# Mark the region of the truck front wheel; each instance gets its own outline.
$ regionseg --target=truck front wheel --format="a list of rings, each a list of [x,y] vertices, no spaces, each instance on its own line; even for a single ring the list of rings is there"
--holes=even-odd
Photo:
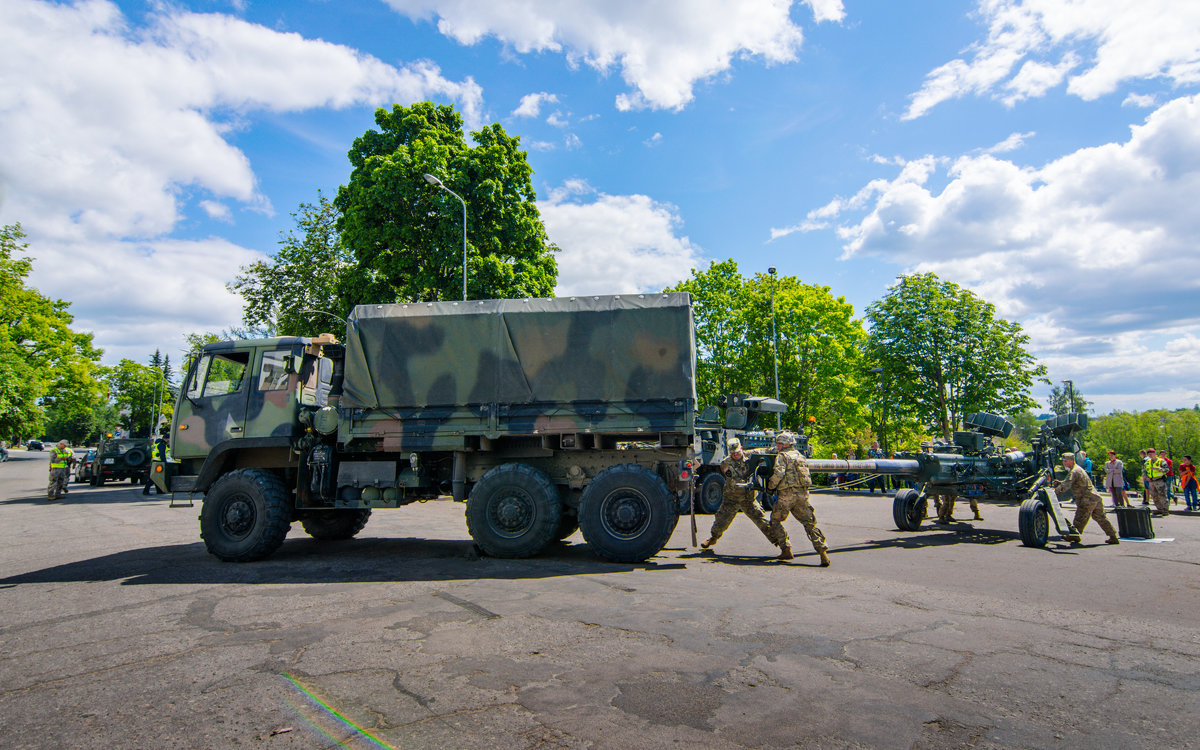
[[[308,511],[301,519],[302,528],[310,536],[319,541],[331,541],[351,539],[364,528],[371,514],[371,509],[344,509],[340,510],[322,510]]]
[[[202,537],[209,552],[223,561],[245,562],[265,558],[278,549],[290,529],[291,511],[288,492],[281,479],[268,471],[256,469],[242,469],[230,473],[219,479],[209,490],[204,499],[200,516]]]
[[[466,519],[470,536],[484,552],[494,557],[513,558],[529,557],[538,554],[543,548],[556,539],[562,517],[561,499],[556,488],[544,472],[523,464],[504,464],[488,471],[472,489],[466,507]]]
[[[634,464],[623,464],[602,469],[585,489],[580,499],[579,522],[584,539],[597,555],[606,560],[623,563],[641,562],[660,552],[673,532],[678,521],[678,513],[670,491],[664,481],[648,468]]]

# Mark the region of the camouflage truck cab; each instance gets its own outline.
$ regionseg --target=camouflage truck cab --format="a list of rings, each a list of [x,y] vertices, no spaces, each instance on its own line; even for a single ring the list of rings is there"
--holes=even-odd
[[[679,476],[695,432],[695,362],[692,310],[686,293],[357,306],[349,318],[344,345],[330,336],[226,342],[206,346],[190,367],[178,401],[172,436],[173,470],[154,476],[171,490],[205,493],[200,530],[210,552],[225,560],[253,560],[272,554],[296,519],[316,539],[346,539],[359,532],[374,508],[393,508],[446,495],[466,503],[467,528],[479,547],[493,556],[526,557],[580,529],[590,547],[607,560],[641,562],[661,550],[677,523],[677,497],[688,489]]]

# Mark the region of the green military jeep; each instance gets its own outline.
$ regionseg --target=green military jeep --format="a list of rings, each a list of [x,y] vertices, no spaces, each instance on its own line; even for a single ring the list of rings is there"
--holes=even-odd
[[[93,486],[103,485],[105,481],[128,479],[134,484],[144,482],[150,471],[152,442],[149,438],[119,439],[108,438],[101,442],[96,455],[91,481]]]

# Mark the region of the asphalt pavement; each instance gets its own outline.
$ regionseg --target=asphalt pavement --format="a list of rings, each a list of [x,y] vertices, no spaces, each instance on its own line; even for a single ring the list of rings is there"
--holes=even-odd
[[[1178,513],[1154,522],[1158,541],[1105,546],[1099,529],[1087,528],[1082,549],[1053,540],[1045,550],[1020,545],[1015,506],[982,504],[986,520],[900,533],[892,523],[890,498],[860,493],[818,494],[813,503],[831,548],[832,568],[821,569],[798,523],[787,524],[798,558],[788,564],[770,560],[775,550],[747,520],[739,518],[711,554],[694,548],[686,516],[661,555],[642,565],[611,565],[592,556],[578,535],[530,560],[479,558],[466,533],[462,505],[440,500],[375,513],[358,540],[318,544],[296,525],[278,554],[257,564],[221,563],[207,554],[199,538],[197,506],[177,509],[129,484],[72,487],[65,500],[45,502],[47,453],[13,452],[0,473],[0,748],[533,748],[1188,747],[1200,745],[1200,518]],[[705,538],[712,517],[701,517],[698,536]]]

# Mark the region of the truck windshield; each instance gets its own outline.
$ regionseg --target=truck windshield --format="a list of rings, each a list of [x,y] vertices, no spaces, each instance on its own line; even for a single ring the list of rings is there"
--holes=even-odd
[[[197,365],[194,379],[189,385],[187,393],[190,398],[218,396],[239,391],[247,366],[249,357],[247,352],[229,352],[231,353],[206,354]]]

